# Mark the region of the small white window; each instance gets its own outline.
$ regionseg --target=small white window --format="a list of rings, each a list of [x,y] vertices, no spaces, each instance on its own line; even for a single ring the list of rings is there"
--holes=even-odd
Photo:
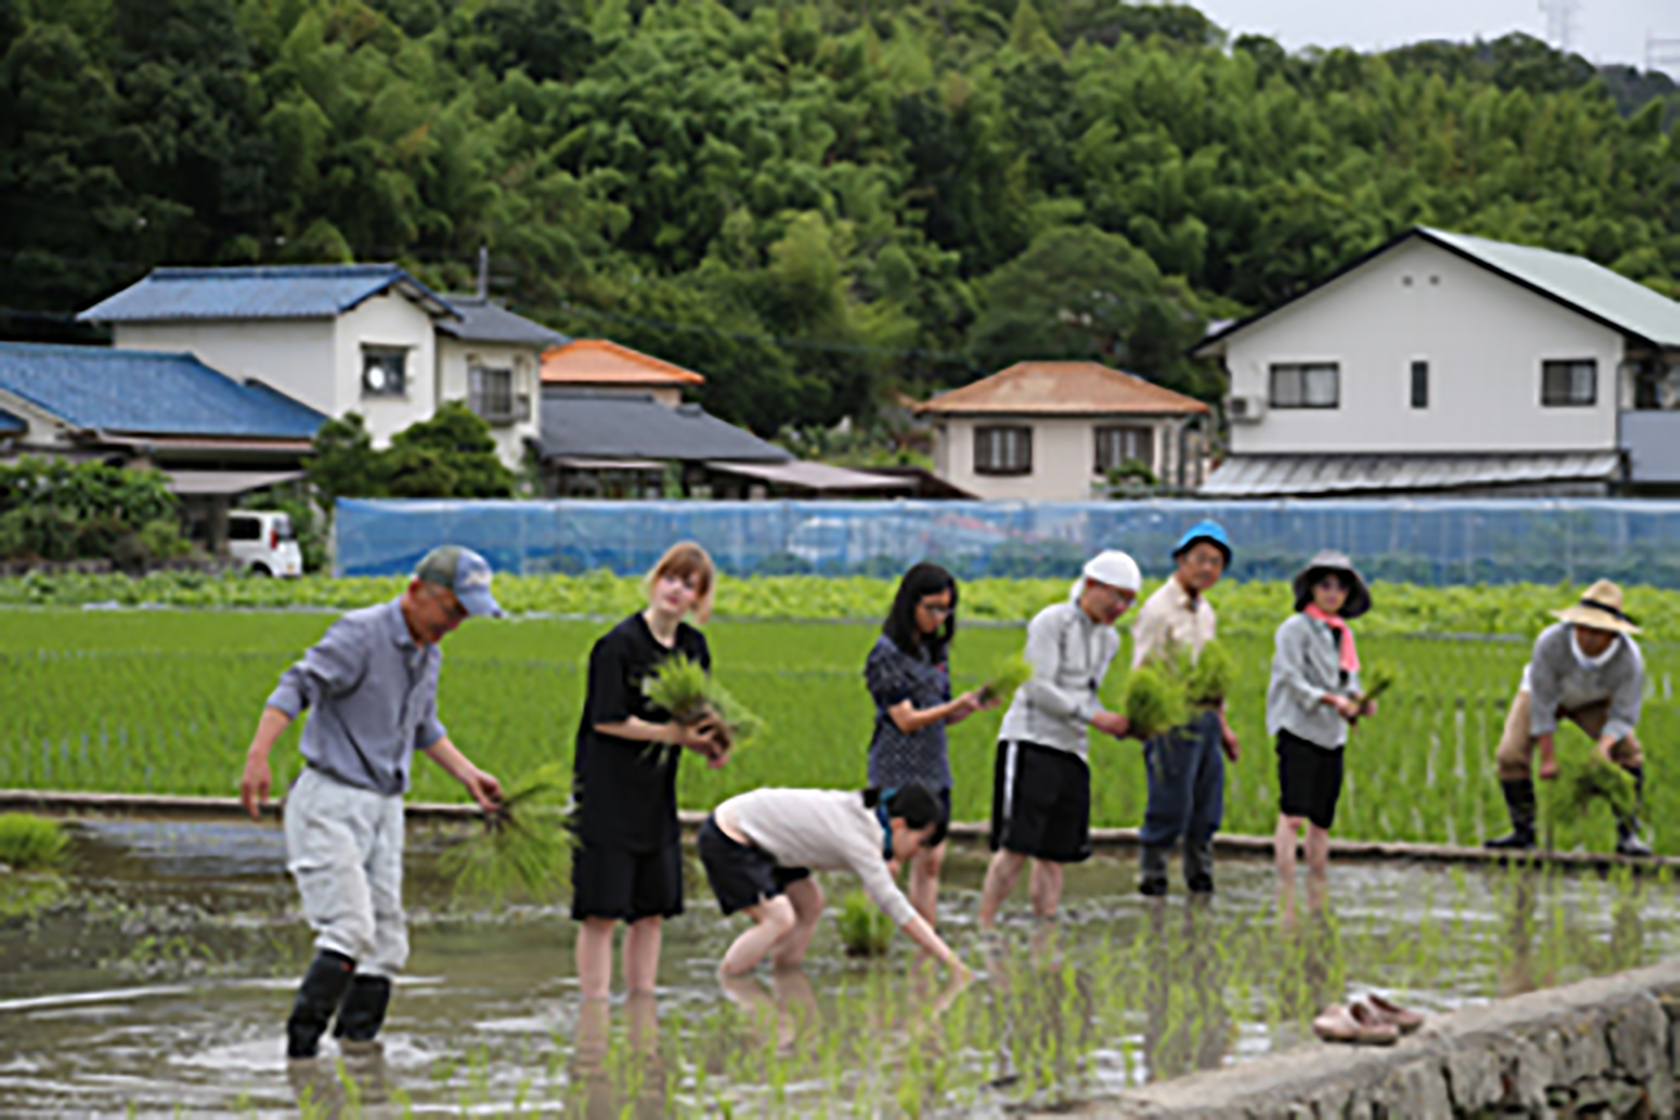
[[[1596,386],[1597,364],[1595,359],[1546,361],[1542,362],[1542,405],[1548,407],[1590,407],[1596,404]]]
[[[976,428],[974,438],[974,471],[979,474],[1008,475],[1024,475],[1032,472],[1032,429],[1027,426],[985,426]]]
[[[362,397],[400,397],[406,395],[406,367],[407,351],[401,348],[363,347]]]
[[[1304,363],[1300,364],[1275,364],[1270,367],[1270,406],[1277,409],[1335,409],[1339,407],[1339,366],[1335,363]]]
[[[1095,429],[1096,443],[1095,471],[1099,474],[1105,474],[1129,461],[1136,461],[1153,470],[1153,431],[1149,426],[1102,426]]]
[[[512,370],[504,368],[491,368],[475,366],[469,370],[469,405],[472,411],[490,423],[509,423],[519,418]]]

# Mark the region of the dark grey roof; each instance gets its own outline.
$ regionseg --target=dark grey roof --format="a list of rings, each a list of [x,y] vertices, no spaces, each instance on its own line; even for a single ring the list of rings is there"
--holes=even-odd
[[[440,332],[463,341],[528,346],[545,349],[571,341],[567,336],[508,310],[487,297],[449,294],[444,297],[460,316],[460,320],[444,320],[437,325]]]
[[[621,394],[548,388],[543,391],[541,409],[541,445],[543,458],[648,459],[668,461],[729,460],[739,462],[789,462],[795,458],[790,452],[708,414],[697,405],[686,404],[673,408],[657,403],[650,394]]]
[[[23,419],[8,411],[0,408],[0,434],[14,434],[26,431],[28,426]]]
[[[157,268],[141,280],[78,315],[79,320],[97,322],[149,322],[179,320],[245,320],[331,318],[347,312],[372,297],[395,288],[435,317],[450,318],[456,314],[444,301],[396,264],[361,264],[235,267]]]

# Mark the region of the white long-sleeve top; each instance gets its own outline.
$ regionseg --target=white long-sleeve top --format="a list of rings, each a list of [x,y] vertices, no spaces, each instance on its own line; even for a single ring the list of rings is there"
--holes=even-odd
[[[892,878],[884,855],[885,833],[875,811],[865,806],[860,791],[783,788],[762,788],[727,799],[713,812],[732,817],[736,826],[752,844],[773,857],[779,866],[820,871],[852,870],[859,876],[865,893],[900,927],[917,913]]]
[[[1120,639],[1114,627],[1094,622],[1077,602],[1069,600],[1043,609],[1028,626],[1025,656],[1035,673],[1017,692],[999,730],[1000,740],[1029,742],[1072,753],[1085,760],[1088,754],[1088,728],[1096,714],[1104,710],[1097,698],[1098,690],[1119,649]]]

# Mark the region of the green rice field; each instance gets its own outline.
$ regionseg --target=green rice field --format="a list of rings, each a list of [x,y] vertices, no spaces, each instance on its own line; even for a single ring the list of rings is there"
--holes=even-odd
[[[278,675],[332,621],[330,614],[52,609],[0,610],[0,788],[233,795],[256,717]],[[1361,656],[1397,665],[1403,682],[1353,737],[1336,833],[1345,838],[1473,843],[1506,827],[1491,755],[1528,651],[1524,641],[1374,634],[1361,636]],[[766,737],[719,772],[685,764],[680,789],[684,806],[702,809],[735,792],[763,785],[861,786],[873,712],[862,678],[862,664],[878,630],[867,624],[719,621],[708,628],[718,678],[770,725]],[[454,739],[479,764],[508,779],[571,753],[582,695],[582,664],[605,623],[531,618],[469,624],[447,640],[439,710]],[[1229,714],[1243,744],[1243,760],[1228,771],[1225,829],[1267,834],[1275,821],[1276,758],[1264,734],[1264,697],[1272,648],[1269,632],[1228,629],[1224,638],[1240,668]],[[1643,646],[1650,672],[1641,735],[1648,761],[1647,818],[1658,851],[1680,855],[1680,829],[1664,830],[1680,809],[1680,785],[1670,769],[1677,721],[1670,677],[1680,645],[1649,640]],[[1146,793],[1139,744],[1095,738],[1092,745],[1094,825],[1140,824]],[[983,820],[988,815],[998,713],[990,711],[951,729],[957,820]],[[974,687],[1023,641],[1019,628],[969,628],[960,632],[951,660],[957,688]],[[1614,838],[1608,811],[1599,807],[1585,823],[1553,829],[1553,846],[1609,850]],[[464,796],[440,771],[421,760],[415,767],[415,799],[458,801]],[[298,769],[294,730],[276,751],[276,787],[282,789]],[[1586,750],[1585,738],[1572,729],[1559,737],[1563,749]],[[1118,667],[1105,686],[1112,705],[1125,677]]]

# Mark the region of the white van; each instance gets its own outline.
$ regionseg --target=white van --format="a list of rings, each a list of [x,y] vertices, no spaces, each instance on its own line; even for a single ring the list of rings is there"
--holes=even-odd
[[[242,569],[260,576],[299,577],[303,574],[302,556],[287,513],[271,511],[241,511],[229,511],[227,523],[227,545],[229,557]]]

